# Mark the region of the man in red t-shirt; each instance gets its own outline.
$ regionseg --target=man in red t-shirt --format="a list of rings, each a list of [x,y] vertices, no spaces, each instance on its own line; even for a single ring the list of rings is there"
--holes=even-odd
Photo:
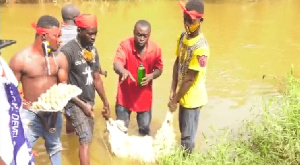
[[[149,134],[149,126],[151,121],[152,87],[152,80],[160,76],[162,72],[163,66],[161,58],[161,49],[158,45],[151,41],[149,39],[151,31],[151,26],[149,22],[145,20],[140,20],[135,23],[134,29],[134,37],[125,40],[121,42],[117,50],[116,55],[114,61],[114,70],[119,76],[119,81],[118,85],[117,96],[116,111],[117,119],[122,120],[125,122],[126,127],[128,127],[130,119],[130,115],[132,111],[137,113],[137,121],[139,128],[139,132],[141,135],[145,135]],[[138,67],[142,64],[145,69],[145,77],[143,78],[140,86],[137,81],[137,77]]]

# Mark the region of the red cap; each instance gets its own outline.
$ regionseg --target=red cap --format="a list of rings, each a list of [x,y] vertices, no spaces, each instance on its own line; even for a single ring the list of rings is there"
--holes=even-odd
[[[79,15],[77,18],[76,16],[75,22],[77,26],[77,27],[82,28],[92,28],[97,27],[97,17],[95,15],[87,14],[83,14]]]

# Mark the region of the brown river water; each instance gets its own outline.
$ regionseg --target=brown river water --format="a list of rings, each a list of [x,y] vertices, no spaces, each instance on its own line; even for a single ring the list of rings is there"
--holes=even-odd
[[[196,142],[196,150],[202,151],[205,147],[202,134],[211,134],[211,128],[218,129],[226,127],[237,128],[242,120],[251,117],[251,109],[259,109],[262,96],[271,96],[280,93],[280,83],[290,70],[293,63],[296,71],[300,69],[299,65],[300,45],[300,0],[205,0],[205,19],[202,25],[202,31],[210,44],[211,56],[209,60],[207,78],[207,86],[209,98],[209,102],[201,111]],[[161,125],[166,113],[174,58],[174,51],[177,37],[183,29],[182,12],[176,1],[117,1],[113,2],[73,1],[83,13],[97,14],[99,24],[96,45],[100,53],[100,62],[103,68],[108,71],[108,78],[103,78],[107,96],[111,105],[112,117],[115,117],[114,108],[117,85],[117,77],[112,68],[113,58],[117,47],[120,41],[132,36],[134,23],[139,19],[148,19],[152,25],[152,31],[151,38],[162,47],[164,67],[163,74],[154,82],[153,107],[153,116],[151,126],[151,135],[154,135]],[[7,62],[16,53],[34,41],[34,31],[31,27],[31,22],[36,21],[43,13],[55,16],[61,21],[60,8],[66,3],[58,2],[56,3],[24,4],[7,3],[0,6],[0,39],[17,39],[17,44],[2,50],[2,55]],[[99,113],[103,105],[97,95],[95,108],[96,114],[95,133],[91,149],[91,164],[115,165],[139,163],[126,159],[120,159],[110,155],[105,144],[105,122]],[[78,141],[76,135],[67,136],[63,129],[62,138],[63,148],[62,155],[63,165],[79,165],[78,152]],[[40,156],[36,158],[37,165],[50,163],[44,148],[43,142],[41,138],[35,147]],[[134,114],[131,118],[130,132],[137,133],[137,126]],[[180,136],[176,117],[174,125],[178,141]],[[263,74],[266,78],[262,79]]]

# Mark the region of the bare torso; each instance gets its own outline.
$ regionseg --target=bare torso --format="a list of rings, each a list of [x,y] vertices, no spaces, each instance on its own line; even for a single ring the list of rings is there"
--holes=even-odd
[[[56,60],[53,56],[49,56],[49,63],[50,67],[51,75],[48,75],[48,71],[47,64],[45,56],[33,51],[32,52],[32,47],[29,47],[23,51],[16,56],[16,58],[20,58],[22,59],[17,61],[21,62],[20,76],[19,79],[21,81],[23,90],[24,98],[27,101],[33,102],[37,100],[39,96],[52,86],[58,83],[58,72],[59,62],[58,64],[59,59],[57,57]]]

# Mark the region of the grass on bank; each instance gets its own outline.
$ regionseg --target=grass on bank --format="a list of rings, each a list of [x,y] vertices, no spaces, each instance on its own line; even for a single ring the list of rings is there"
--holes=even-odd
[[[282,97],[274,97],[266,99],[265,103],[256,119],[248,120],[244,122],[238,132],[234,137],[230,136],[232,132],[231,130],[226,131],[223,135],[221,139],[205,152],[195,152],[187,157],[184,156],[183,151],[180,147],[177,148],[174,154],[161,158],[157,163],[163,165],[223,165],[227,164],[242,165],[300,165],[300,78],[295,78],[292,74],[288,76],[285,91]]]

